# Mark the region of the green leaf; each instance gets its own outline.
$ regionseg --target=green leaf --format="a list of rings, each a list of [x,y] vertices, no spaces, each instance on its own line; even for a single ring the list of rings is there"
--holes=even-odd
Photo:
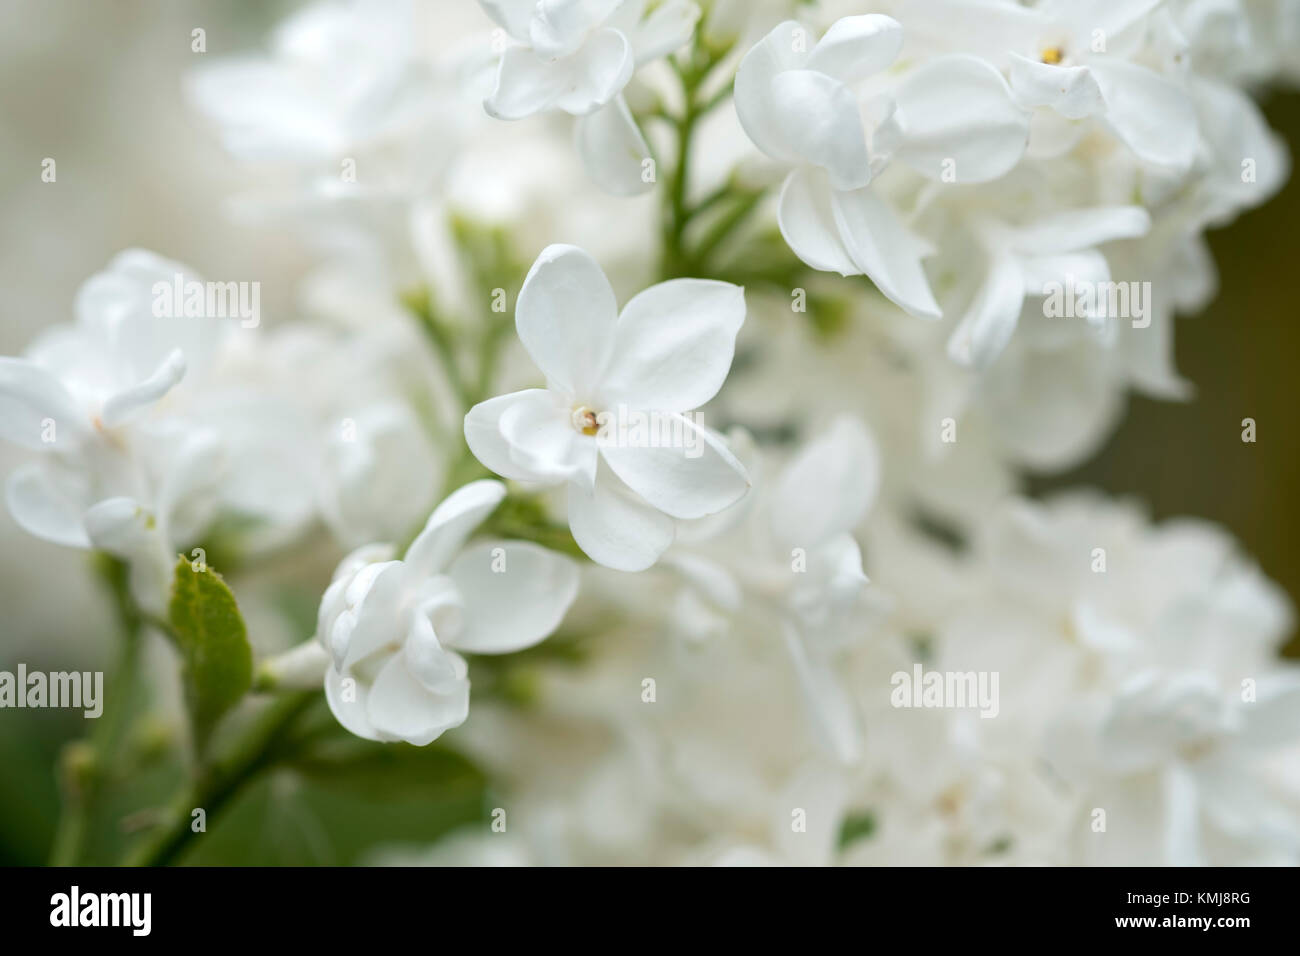
[[[860,840],[870,837],[877,828],[877,821],[875,815],[870,811],[849,812],[842,822],[838,840],[838,849],[843,850]]]
[[[169,612],[171,636],[182,655],[184,686],[197,746],[202,750],[221,716],[241,699],[252,685],[252,655],[244,624],[233,594],[220,575],[206,565],[196,571],[190,560],[181,555],[175,568]]]

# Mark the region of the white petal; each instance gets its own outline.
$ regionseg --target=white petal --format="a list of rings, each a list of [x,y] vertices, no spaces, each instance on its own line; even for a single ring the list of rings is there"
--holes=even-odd
[[[820,271],[836,272],[844,276],[861,274],[861,270],[852,260],[841,238],[831,205],[831,189],[823,172],[801,167],[790,172],[783,185],[778,204],[778,224],[783,236],[793,251],[803,262]]]
[[[618,478],[653,507],[676,518],[691,519],[717,513],[739,500],[749,488],[748,474],[727,448],[721,437],[680,414],[664,413],[656,418],[665,434],[648,437],[648,443],[636,434],[635,425],[623,434],[614,429],[604,430],[597,436],[601,457]]]
[[[1039,256],[1085,249],[1113,240],[1140,237],[1149,231],[1151,224],[1150,214],[1141,206],[1112,206],[1070,210],[1046,217],[1028,226],[1015,230],[1012,237],[1013,247],[1022,253]]]
[[[1041,12],[1055,21],[1063,23],[1070,29],[1075,44],[1080,47],[1091,42],[1098,33],[1110,40],[1119,36],[1123,31],[1148,14],[1162,0],[1048,0],[1038,6]]]
[[[577,594],[579,579],[577,564],[570,560],[532,543],[507,541],[482,543],[466,549],[453,563],[448,573],[459,589],[465,604],[464,626],[451,643],[460,650],[476,653],[508,653],[530,647],[550,635],[559,625]]]
[[[327,702],[333,715],[346,730],[363,739],[381,741],[387,739],[373,727],[368,716],[368,709],[370,689],[352,676],[343,677],[332,665],[324,678],[324,686]]]
[[[344,148],[343,132],[331,100],[316,94],[290,65],[261,57],[239,56],[205,64],[185,74],[183,88],[185,96],[194,109],[218,125],[222,144],[232,155],[247,161],[288,161],[311,162]]]
[[[1048,288],[1050,283],[1058,283],[1062,291],[1073,282],[1077,292],[1084,285],[1104,283],[1110,280],[1109,265],[1104,255],[1094,249],[1085,249],[1078,252],[1017,256],[1027,295],[1044,296],[1056,291]],[[1075,338],[1074,332],[1065,333],[1062,337],[1043,335],[1045,330],[1040,326],[1032,330],[1034,345],[1051,345]],[[1084,304],[1076,301],[1075,306],[1077,311]],[[1091,298],[1104,301],[1104,295]]]
[[[1043,63],[1011,52],[1010,85],[1017,102],[1026,107],[1047,107],[1066,118],[1076,120],[1095,115],[1104,110],[1104,100],[1097,82],[1088,66],[1069,66]]]
[[[772,82],[780,72],[800,67],[807,56],[796,52],[797,40],[807,36],[807,30],[795,21],[784,21],[776,27],[747,53],[742,60],[734,82],[734,103],[740,123],[749,137],[761,151],[774,159],[794,164],[799,162],[799,155],[790,148],[774,111],[771,92]]]
[[[104,403],[101,416],[104,423],[111,427],[125,423],[138,411],[158,401],[183,379],[186,369],[185,357],[179,349],[174,349],[145,380],[108,398]]]
[[[445,578],[435,583],[438,593],[431,599],[421,604],[406,634],[401,655],[412,676],[431,694],[444,694],[453,692],[466,673],[463,659],[447,650],[439,640],[438,630],[451,631],[456,629],[463,618],[463,603],[457,590]],[[454,623],[448,627],[442,626],[449,621]]]
[[[87,510],[84,517],[84,525],[93,547],[122,559],[130,565],[130,584],[132,595],[141,608],[156,614],[163,614],[170,589],[175,554],[170,548],[153,514],[146,511],[133,499],[122,497],[104,499]]]
[[[700,8],[690,0],[663,0],[633,30],[631,36],[637,65],[642,64],[666,55],[682,47],[688,42],[700,16]]]
[[[784,469],[773,487],[771,520],[775,538],[784,544],[812,549],[839,533],[853,529],[865,515],[878,490],[881,475],[880,454],[874,439],[861,422],[851,416],[840,415],[825,434],[810,443]]]
[[[575,132],[576,144],[588,176],[602,188],[616,195],[633,195],[646,192],[653,188],[654,182],[644,177],[645,162],[651,155],[647,142],[632,116],[623,98],[619,96],[609,104],[578,119]]]
[[[521,42],[526,42],[529,38],[529,24],[537,5],[537,0],[479,0],[479,4],[488,16],[501,27],[513,38]]]
[[[1092,68],[1106,102],[1105,123],[1142,161],[1180,171],[1187,169],[1194,159],[1198,140],[1197,118],[1191,100],[1178,86],[1153,71],[1131,63],[1108,59],[1093,63]]]
[[[1030,120],[1030,137],[1026,152],[1027,158],[1039,160],[1056,160],[1073,150],[1089,131],[1092,125],[1087,121],[1070,120],[1058,113],[1047,109],[1037,109],[1032,112]]]
[[[742,608],[744,595],[740,585],[725,567],[706,557],[683,550],[679,547],[671,550],[663,558],[663,564],[676,570],[690,587],[701,594],[711,605],[729,613],[735,613]]]
[[[376,676],[367,701],[367,715],[371,724],[379,734],[420,746],[427,745],[447,730],[462,724],[468,715],[469,699],[469,680],[462,678],[451,693],[435,694],[424,687],[409,670],[402,655],[393,655]]]
[[[890,17],[878,13],[845,17],[833,23],[813,49],[807,61],[807,68],[821,72],[847,83],[881,71],[894,62],[903,45],[903,30],[901,25]]]
[[[1197,78],[1190,87],[1196,106],[1202,136],[1215,159],[1204,186],[1230,216],[1238,210],[1259,205],[1274,195],[1289,178],[1290,161],[1286,144],[1271,128],[1252,96],[1230,84]],[[1253,160],[1255,176],[1246,182],[1241,164],[1247,159]]]
[[[572,55],[581,47],[591,30],[603,21],[617,4],[617,0],[536,0],[534,11],[528,25],[528,40],[539,55],[547,59],[555,59]]]
[[[26,448],[42,449],[76,443],[87,431],[86,418],[67,389],[50,371],[24,359],[0,356],[0,437]],[[47,434],[46,419],[53,421],[55,443],[47,443],[42,438]]]
[[[343,584],[342,595],[345,603],[354,609],[340,614],[331,621],[327,615],[340,596],[333,583],[325,594],[318,617],[318,636],[339,668],[346,670],[405,637],[403,607],[413,586],[413,575],[401,561],[388,561],[366,567],[356,576]],[[324,625],[332,627],[329,633],[321,634]]]
[[[732,365],[736,336],[747,314],[743,288],[726,282],[697,279],[674,279],[652,286],[629,300],[618,319],[613,354],[600,384],[599,406],[606,410],[621,404],[631,408],[689,412],[709,401],[721,387]]]
[[[833,187],[848,190],[865,186],[871,178],[865,135],[856,99],[846,85],[824,74],[810,70],[786,70],[773,77],[769,93],[774,126],[784,138],[789,150],[808,162],[826,169]]]
[[[85,478],[80,473],[60,468],[47,460],[23,464],[11,474],[6,483],[6,505],[15,522],[33,536],[69,547],[90,548],[90,540],[84,528],[83,517],[88,505],[89,489]]]
[[[932,60],[909,75],[895,93],[904,136],[895,156],[933,180],[975,183],[991,181],[1010,171],[1024,154],[1029,134],[1029,114],[1015,104],[1003,76],[986,61],[970,55],[951,55]]]
[[[542,481],[544,476],[517,463],[512,456],[510,446],[501,431],[500,422],[505,413],[517,404],[540,398],[550,394],[546,389],[528,389],[490,399],[473,406],[466,415],[464,423],[464,433],[468,447],[478,460],[490,470],[506,478],[519,481]]]
[[[949,340],[948,353],[955,362],[981,369],[986,368],[1000,355],[1014,333],[1024,303],[1025,280],[1017,259],[1004,252],[994,253],[983,284]]]
[[[585,114],[606,104],[621,92],[631,77],[633,66],[631,46],[622,33],[606,28],[591,36],[575,54],[555,61],[547,61],[527,47],[509,47],[503,52],[494,89],[484,103],[487,113],[499,119],[519,119],[553,108],[577,115]]]
[[[156,495],[155,506],[172,540],[178,543],[187,542],[200,535],[211,521],[218,506],[230,463],[220,434],[215,429],[181,425],[175,435],[168,434],[165,438],[168,454]]]
[[[1165,810],[1164,857],[1161,862],[1167,865],[1187,867],[1204,865],[1199,836],[1200,824],[1200,811],[1196,780],[1187,768],[1175,762],[1165,770],[1162,781]]]
[[[516,326],[520,340],[537,366],[557,389],[581,402],[592,397],[586,393],[598,382],[612,351],[618,311],[614,292],[600,267],[588,253],[571,245],[552,245],[544,249],[531,268],[523,284],[516,307]]]
[[[861,724],[851,697],[827,660],[810,654],[801,635],[788,624],[783,624],[783,635],[816,736],[825,749],[844,764],[855,763],[860,757],[862,746]]]
[[[429,575],[442,571],[475,529],[500,503],[507,493],[503,483],[489,479],[482,479],[462,486],[450,495],[434,510],[423,529],[408,549],[404,560],[416,575]]]
[[[190,268],[143,249],[130,249],[116,255],[105,270],[89,278],[78,291],[75,306],[80,327],[103,341],[107,352],[104,362],[115,372],[114,384],[131,387],[156,374],[169,361],[171,353],[178,348],[184,356],[187,374],[194,376],[210,366],[233,331],[234,323],[203,316],[187,315],[154,315],[154,309],[161,295],[175,295],[176,282],[182,283],[182,296],[188,299],[190,283],[202,282]]]
[[[641,571],[651,566],[672,542],[674,531],[673,520],[638,498],[606,468],[600,468],[593,489],[572,482],[568,489],[568,513],[570,528],[579,547],[597,563],[621,571]]]
[[[868,187],[850,192],[832,192],[831,205],[842,240],[857,268],[871,279],[885,296],[911,314],[923,317],[940,317],[941,311],[931,292],[921,261],[929,248],[901,223],[888,203]]]
[[[501,416],[499,424],[501,434],[509,448],[510,457],[516,466],[546,482],[580,479],[590,483],[594,478],[596,463],[596,444],[593,438],[578,431],[572,424],[572,407],[554,392],[542,390],[510,405]]]
[[[1243,722],[1239,737],[1243,746],[1255,750],[1264,750],[1291,745],[1300,735],[1300,676],[1293,672],[1263,678],[1259,682],[1256,702],[1241,706]]]

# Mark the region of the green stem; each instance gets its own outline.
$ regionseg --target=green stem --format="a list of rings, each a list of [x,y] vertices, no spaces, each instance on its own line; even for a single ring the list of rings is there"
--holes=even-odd
[[[279,757],[279,746],[290,734],[296,721],[319,696],[319,691],[305,691],[285,695],[272,702],[248,730],[223,757],[203,767],[192,784],[176,800],[161,830],[129,852],[122,862],[127,866],[158,866],[173,864],[188,847],[196,834],[192,827],[192,810],[203,808],[208,826],[239,792],[262,772],[275,764]]]
[[[100,573],[112,593],[121,632],[119,655],[104,695],[104,712],[87,738],[70,743],[61,754],[59,771],[63,802],[50,853],[50,864],[56,866],[78,865],[82,860],[97,804],[108,782],[108,774],[123,737],[126,721],[137,685],[144,618],[131,597],[129,587],[129,567],[119,560],[96,556],[101,562]]]
[[[686,230],[693,218],[724,199],[730,191],[728,185],[701,200],[693,207],[689,206],[690,164],[693,139],[699,121],[731,95],[733,85],[729,83],[705,99],[700,99],[700,92],[712,71],[727,56],[728,48],[712,49],[693,48],[686,63],[674,58],[669,61],[677,73],[682,92],[683,107],[680,116],[664,116],[673,125],[676,138],[675,164],[668,175],[663,215],[660,275],[662,280],[701,272],[701,255],[697,252],[692,254],[687,247]]]
[[[763,195],[761,191],[738,193],[736,202],[731,209],[721,216],[697,246],[694,259],[701,264],[706,263],[712,254],[757,207]]]

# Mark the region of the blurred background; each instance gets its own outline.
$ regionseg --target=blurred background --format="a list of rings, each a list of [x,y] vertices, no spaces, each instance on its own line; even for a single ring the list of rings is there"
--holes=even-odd
[[[296,281],[309,262],[285,236],[235,226],[220,214],[224,198],[249,184],[181,98],[181,77],[198,56],[221,56],[260,46],[269,27],[298,4],[273,0],[9,0],[0,7],[0,297],[0,354],[17,355],[42,328],[71,319],[76,288],[120,250],[137,245],[193,265],[204,275],[261,280],[263,313],[273,321],[293,308]],[[1294,600],[1300,599],[1300,431],[1293,427],[1299,335],[1293,286],[1300,257],[1300,184],[1293,180],[1276,199],[1208,237],[1219,269],[1219,296],[1204,314],[1180,319],[1176,333],[1177,367],[1197,388],[1193,400],[1177,405],[1134,397],[1120,427],[1098,456],[1073,472],[1033,479],[1035,493],[1084,484],[1144,500],[1156,518],[1191,514],[1223,524]],[[418,787],[396,790],[377,772],[385,799],[361,789],[318,788],[308,776],[273,776],[259,784],[191,859],[211,863],[350,863],[384,840],[427,841],[482,812],[483,783],[469,767],[441,767],[436,801]],[[0,510],[0,669],[104,668],[112,645],[109,603],[87,570],[87,556],[28,537]],[[44,861],[59,813],[54,768],[61,744],[85,729],[68,711],[7,711],[0,719],[0,864],[30,864]],[[1262,102],[1270,123],[1300,156],[1300,93],[1275,89]],[[137,781],[144,791],[170,792],[169,769]],[[13,449],[0,445],[0,473],[8,472],[20,458]],[[1257,422],[1256,443],[1241,443],[1241,419]],[[206,30],[207,53],[191,52],[191,30]],[[42,160],[56,159],[57,182],[41,182]],[[1288,653],[1300,657],[1300,643],[1293,638]]]

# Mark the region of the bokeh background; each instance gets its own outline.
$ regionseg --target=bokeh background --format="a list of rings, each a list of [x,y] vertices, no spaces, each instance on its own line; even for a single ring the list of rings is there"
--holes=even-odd
[[[269,27],[298,4],[252,0],[8,0],[0,6],[0,312],[0,354],[15,355],[46,325],[69,320],[76,288],[120,250],[139,245],[193,265],[208,276],[237,276],[261,281],[263,314],[270,320],[293,309],[296,280],[308,266],[307,255],[286,235],[238,227],[221,214],[223,199],[249,184],[181,99],[181,77],[198,55],[221,56],[258,46]],[[1299,341],[1295,284],[1300,275],[1300,183],[1294,179],[1277,198],[1208,237],[1220,272],[1218,297],[1203,314],[1180,319],[1176,334],[1178,368],[1197,388],[1192,401],[1172,405],[1132,396],[1121,426],[1096,458],[1072,472],[1033,478],[1031,491],[1091,484],[1144,502],[1156,518],[1191,514],[1223,524],[1294,600],[1300,600],[1300,430],[1295,427]],[[445,767],[404,775],[401,766],[376,768],[371,788],[320,786],[308,775],[275,775],[253,788],[190,860],[210,863],[350,863],[384,841],[426,841],[482,813],[485,783],[469,767]],[[27,537],[0,508],[0,669],[104,668],[112,645],[111,612],[82,555]],[[55,760],[64,743],[85,730],[79,717],[64,712],[6,710],[0,717],[0,864],[33,864],[45,860],[59,811]],[[1273,89],[1262,99],[1267,118],[1300,156],[1300,92]],[[175,768],[161,767],[135,780],[130,807],[169,793]],[[206,29],[207,54],[190,52],[191,30]],[[57,182],[41,182],[41,162],[48,156],[57,161]],[[1241,419],[1257,421],[1257,443],[1241,442]],[[8,473],[19,455],[0,446],[0,472]],[[445,784],[431,792],[417,783],[435,777]],[[102,839],[114,844],[127,836],[111,829]],[[1287,653],[1300,657],[1300,641],[1293,639]]]

